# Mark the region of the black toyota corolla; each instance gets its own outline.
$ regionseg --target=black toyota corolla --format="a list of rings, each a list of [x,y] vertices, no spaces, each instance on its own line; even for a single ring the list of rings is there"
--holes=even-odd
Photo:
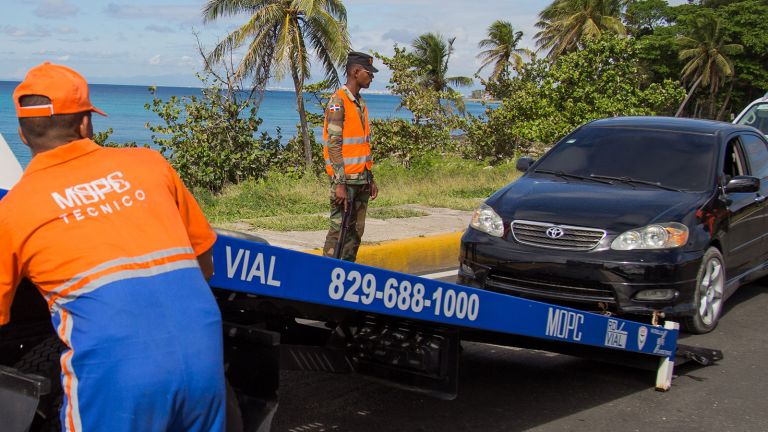
[[[651,117],[627,117],[594,121],[574,130],[537,161],[521,157],[517,166],[525,175],[493,194],[474,214],[470,226],[462,237],[459,278],[460,283],[500,292],[599,311],[677,317],[689,332],[706,333],[715,328],[725,300],[737,287],[766,274],[768,254],[768,141],[754,128],[713,121]]]

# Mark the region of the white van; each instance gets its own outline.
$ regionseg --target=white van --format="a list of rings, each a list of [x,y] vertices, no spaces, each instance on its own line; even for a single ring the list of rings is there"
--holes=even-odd
[[[760,130],[764,135],[768,136],[768,93],[763,97],[752,102],[736,117],[733,123],[746,125],[754,127]]]

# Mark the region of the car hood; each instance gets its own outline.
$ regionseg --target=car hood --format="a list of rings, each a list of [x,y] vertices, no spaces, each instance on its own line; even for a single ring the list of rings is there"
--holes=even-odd
[[[658,222],[679,222],[690,226],[696,210],[704,204],[710,194],[706,192],[676,192],[640,185],[635,188],[625,184],[610,185],[589,181],[523,177],[502,189],[486,201],[507,223],[513,220],[524,220],[601,229],[611,232],[620,232]]]

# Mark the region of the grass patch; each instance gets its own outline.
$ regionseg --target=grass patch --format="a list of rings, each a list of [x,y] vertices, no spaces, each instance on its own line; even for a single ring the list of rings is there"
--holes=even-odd
[[[385,208],[371,208],[368,212],[368,217],[378,219],[392,219],[416,217],[429,215],[429,213],[424,211],[405,208],[394,208],[389,207]]]
[[[479,161],[470,161],[455,157],[436,156],[413,161],[411,166],[407,168],[395,163],[384,161],[375,165],[374,171],[380,191],[379,198],[370,203],[369,214],[372,218],[384,219],[421,216],[416,210],[399,208],[409,204],[465,210],[473,210],[494,191],[516,179],[519,175],[512,163],[489,167]],[[207,191],[195,190],[195,194],[204,212],[212,224],[219,226],[240,222],[246,222],[259,229],[282,230],[318,230],[327,228],[327,214],[330,208],[330,187],[326,177],[307,176],[302,178],[280,174],[270,174],[266,178],[256,181],[252,180],[227,187],[217,196]]]
[[[276,231],[311,231],[328,229],[329,225],[329,221],[328,216],[318,215],[289,215],[283,216],[262,217],[250,219],[244,221],[256,229],[260,229]]]

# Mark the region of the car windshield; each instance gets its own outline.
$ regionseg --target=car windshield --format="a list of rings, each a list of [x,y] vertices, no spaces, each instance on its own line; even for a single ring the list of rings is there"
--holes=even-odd
[[[612,177],[632,180],[631,182],[621,181],[613,182],[638,187],[650,187],[642,182],[648,182],[669,188],[693,191],[707,190],[712,185],[713,167],[716,157],[716,139],[712,135],[632,128],[604,127],[585,127],[568,136],[541,159],[535,168],[535,173],[556,172],[577,176],[592,177],[604,179]]]
[[[739,124],[751,126],[760,130],[764,135],[768,135],[768,102],[761,102],[753,105],[735,122]]]

